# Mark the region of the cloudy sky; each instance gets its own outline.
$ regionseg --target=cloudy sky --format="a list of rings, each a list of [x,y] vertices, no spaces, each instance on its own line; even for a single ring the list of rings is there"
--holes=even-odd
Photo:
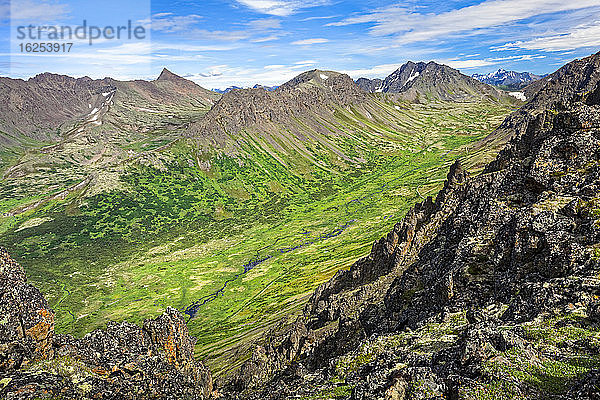
[[[180,0],[134,1],[112,0],[95,1],[73,0],[0,0],[0,71],[1,75],[26,78],[45,71],[97,78],[110,76],[122,79],[153,79],[165,67],[208,88],[279,84],[306,70],[315,68],[345,72],[354,77],[384,77],[406,61],[436,61],[450,65],[467,74],[488,72],[501,68],[542,74],[552,72],[568,61],[600,51],[600,0],[411,0],[401,1],[271,0]],[[143,39],[99,39],[89,46],[89,38],[58,41],[75,43],[69,53],[38,54],[23,52],[20,46],[40,41],[29,38],[18,39],[18,27],[79,27],[85,19],[87,25],[102,28],[124,26],[143,27],[147,33]]]

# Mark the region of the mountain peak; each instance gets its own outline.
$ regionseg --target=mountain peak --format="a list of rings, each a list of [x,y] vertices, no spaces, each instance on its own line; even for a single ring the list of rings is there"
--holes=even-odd
[[[421,98],[434,97],[449,101],[460,101],[487,96],[497,97],[502,95],[497,90],[490,88],[450,67],[433,61],[427,62],[418,62],[408,61],[403,65],[383,80],[379,79],[370,80],[365,78],[358,79],[357,83],[362,89],[368,92],[401,93],[407,99],[416,101]]]
[[[167,69],[168,68],[163,68],[162,72],[161,73],[157,79],[157,81],[173,81],[185,79],[180,76],[175,74]]]

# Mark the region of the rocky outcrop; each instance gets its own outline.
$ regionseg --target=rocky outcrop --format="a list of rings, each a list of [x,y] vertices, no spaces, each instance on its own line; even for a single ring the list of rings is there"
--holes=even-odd
[[[39,291],[27,282],[23,269],[9,257],[5,250],[0,248],[0,374],[7,374],[38,360],[43,360],[53,357],[52,343],[54,326],[54,313],[49,307],[46,301]]]
[[[4,399],[53,398],[86,399],[90,398],[125,399],[206,399],[212,396],[213,387],[210,373],[203,364],[194,360],[194,349],[195,339],[190,336],[184,319],[176,309],[168,308],[162,316],[144,322],[142,327],[125,322],[121,323],[109,322],[105,330],[97,330],[79,340],[68,335],[54,334],[54,314],[39,291],[27,283],[23,269],[9,257],[4,249],[0,249],[0,308],[2,319],[0,323],[0,397]]]
[[[596,382],[600,365],[599,309],[600,305],[600,194],[600,92],[598,54],[567,68],[559,83],[540,91],[532,103],[536,106],[519,111],[528,114],[518,125],[509,146],[479,176],[469,177],[457,163],[451,168],[445,187],[436,197],[416,206],[388,236],[374,244],[371,254],[317,289],[296,324],[269,335],[228,387],[230,398],[283,399],[293,397],[369,399],[494,398],[597,398]]]

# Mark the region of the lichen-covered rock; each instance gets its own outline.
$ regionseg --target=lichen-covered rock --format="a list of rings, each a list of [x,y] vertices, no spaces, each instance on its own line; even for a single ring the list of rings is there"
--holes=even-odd
[[[0,375],[25,366],[33,361],[46,359],[52,356],[52,339],[54,327],[54,313],[49,307],[46,300],[36,288],[26,282],[25,274],[21,266],[9,257],[5,249],[0,248]]]
[[[134,324],[109,322],[105,330],[97,330],[78,340],[68,335],[54,335],[54,315],[40,291],[27,283],[23,269],[9,257],[5,250],[0,250],[0,317],[0,398],[10,400],[37,398],[105,399],[209,399],[213,390],[211,374],[203,364],[194,359],[194,349],[195,339],[190,336],[185,321],[180,313],[172,308],[167,308],[164,314],[154,319],[144,321],[142,328]]]

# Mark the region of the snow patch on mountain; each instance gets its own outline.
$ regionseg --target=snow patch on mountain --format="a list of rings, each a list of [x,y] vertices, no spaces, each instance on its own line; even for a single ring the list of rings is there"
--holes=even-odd
[[[509,92],[509,96],[510,95],[520,100],[525,101],[527,100],[526,96],[524,92]]]

